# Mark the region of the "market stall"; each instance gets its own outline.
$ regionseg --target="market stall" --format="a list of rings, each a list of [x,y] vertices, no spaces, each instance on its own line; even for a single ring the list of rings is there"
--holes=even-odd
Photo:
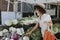
[[[1,16],[2,17],[2,20],[1,20],[3,25],[2,26],[0,26],[0,38],[1,40],[41,40],[41,30],[40,27],[36,29],[30,36],[24,35],[32,29],[32,27],[34,27],[34,26],[37,20],[38,20],[38,17],[36,16],[36,14],[34,14],[34,9],[33,9],[34,8],[32,3],[30,4],[30,2],[33,2],[31,1],[28,3],[26,1],[25,2],[17,1],[15,0],[14,2],[10,2],[10,1],[8,1],[9,4],[8,5],[7,12],[4,12],[2,11],[2,15]],[[54,24],[54,27],[52,27],[53,30],[51,31],[55,34],[57,33],[60,32],[59,30],[60,30],[60,26],[57,26]],[[14,3],[13,7],[14,6],[13,9],[14,9],[13,12],[9,11],[9,5],[11,3],[13,4]],[[32,13],[32,15],[28,15],[28,14],[31,14]],[[56,11],[54,10],[54,12]],[[16,5],[16,4],[18,4]],[[28,1],[28,0],[27,0]],[[36,2],[36,1],[35,2]],[[50,10],[49,10],[50,11]],[[28,16],[27,15],[28,15]]]
[[[2,27],[0,31],[0,39],[4,40],[2,39],[10,40],[14,40],[12,39],[17,40],[40,40],[41,38],[41,33],[40,28],[36,29],[31,35],[31,36],[24,35],[32,29],[32,26],[33,28],[36,22],[34,22],[38,20],[38,18],[36,17],[25,17],[21,19],[19,18],[20,19],[8,20],[5,21],[5,25],[3,26]],[[56,25],[52,28],[54,29],[52,30],[54,34],[58,33],[59,31],[59,26],[55,27]],[[1,27],[1,26],[0,25],[0,27]]]

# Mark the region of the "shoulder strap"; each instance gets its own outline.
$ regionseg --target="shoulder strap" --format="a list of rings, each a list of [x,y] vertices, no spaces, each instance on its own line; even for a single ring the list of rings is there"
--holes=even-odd
[[[49,28],[48,26],[48,31],[52,32],[53,34],[53,26],[52,24]]]

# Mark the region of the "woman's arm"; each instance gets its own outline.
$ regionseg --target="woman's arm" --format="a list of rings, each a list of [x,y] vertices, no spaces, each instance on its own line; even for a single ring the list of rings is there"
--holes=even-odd
[[[30,32],[26,33],[26,35],[31,35],[33,31],[35,31],[38,27],[38,21],[35,26],[34,26]]]
[[[36,23],[36,24],[32,29],[30,32],[32,33],[34,31],[38,28],[38,23]]]
[[[53,25],[52,21],[51,21],[47,23],[48,26],[52,26]]]
[[[52,20],[50,15],[47,15],[45,19],[46,19],[46,22],[48,26],[52,26],[53,25]]]
[[[48,22],[47,21],[43,22],[45,23],[49,26],[52,26],[53,25],[52,20]]]

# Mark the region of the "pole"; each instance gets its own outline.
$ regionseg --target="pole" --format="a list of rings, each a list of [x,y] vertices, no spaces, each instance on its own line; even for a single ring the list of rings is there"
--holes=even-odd
[[[23,0],[21,0],[21,15],[22,17],[23,9],[22,11],[23,7],[23,3],[22,5]]]
[[[14,5],[13,9],[15,13],[15,19],[17,18],[16,14],[17,16],[17,12],[18,6],[17,8],[18,4],[18,1],[14,0]]]
[[[10,0],[8,0],[8,2],[7,13],[9,10]]]
[[[57,18],[59,18],[59,9],[58,0],[57,1]]]
[[[37,17],[35,10],[34,12],[34,16]],[[36,2],[36,0],[34,0],[34,5]]]
[[[47,0],[46,1],[46,8],[47,10],[48,6]]]

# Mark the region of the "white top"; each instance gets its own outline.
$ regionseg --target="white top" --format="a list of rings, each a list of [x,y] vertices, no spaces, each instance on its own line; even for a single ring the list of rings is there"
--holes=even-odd
[[[47,24],[43,22],[47,21],[45,22],[50,22],[51,20],[51,19],[50,15],[46,14],[43,14],[41,18],[39,18],[39,22],[41,29],[43,26],[47,26]]]
[[[39,16],[39,20],[38,20],[41,30],[42,36],[44,36],[44,31],[47,29],[48,25],[44,22],[50,22],[51,20],[51,19],[50,15],[46,14],[43,14],[41,18]]]

